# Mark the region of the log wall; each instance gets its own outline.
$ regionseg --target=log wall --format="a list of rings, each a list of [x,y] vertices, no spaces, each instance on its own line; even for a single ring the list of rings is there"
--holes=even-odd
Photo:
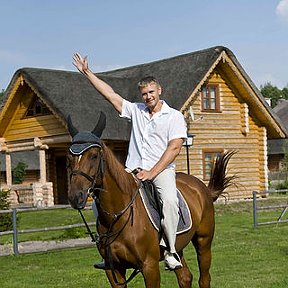
[[[185,113],[188,124],[188,134],[195,134],[193,146],[189,148],[190,162],[190,174],[191,174],[203,180],[203,159],[204,151],[209,150],[236,150],[237,154],[232,157],[229,163],[229,175],[236,174],[237,178],[236,182],[237,186],[233,186],[227,189],[230,198],[241,198],[252,197],[252,190],[264,190],[266,186],[267,180],[266,170],[267,159],[265,155],[266,151],[266,129],[258,126],[251,115],[251,107],[242,102],[241,95],[236,95],[221,76],[220,74],[214,73],[210,78],[208,83],[218,83],[220,86],[220,112],[205,112],[201,110],[201,97],[200,92],[190,101],[195,115],[195,120],[192,121],[187,110]],[[186,150],[184,147],[177,159],[177,170],[187,172],[187,157]],[[200,121],[200,117],[203,117]]]

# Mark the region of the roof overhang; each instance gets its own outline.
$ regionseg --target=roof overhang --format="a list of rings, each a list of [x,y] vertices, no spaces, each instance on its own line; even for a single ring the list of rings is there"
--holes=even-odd
[[[202,79],[198,84],[190,96],[181,108],[181,112],[183,113],[188,110],[188,108],[197,98],[202,87],[213,71],[218,70],[222,75],[226,75],[225,79],[234,89],[248,105],[250,113],[255,116],[260,126],[266,127],[268,139],[288,138],[288,132],[278,117],[267,103],[261,93],[254,84],[242,67],[232,52],[226,48],[220,53],[218,57]]]

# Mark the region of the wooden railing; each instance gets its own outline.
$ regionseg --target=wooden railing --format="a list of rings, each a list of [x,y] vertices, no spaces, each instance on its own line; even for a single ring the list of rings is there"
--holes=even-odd
[[[267,190],[269,191],[257,192],[259,191],[253,191],[253,222],[254,228],[256,228],[261,225],[277,224],[281,223],[288,222],[288,219],[284,219],[284,216],[288,210],[288,190],[275,190],[271,191]],[[279,215],[276,220],[261,222],[258,221],[258,215],[259,211],[268,210],[270,209],[278,209],[281,211]],[[284,197],[278,198],[282,203],[281,204],[273,205],[265,205],[267,206],[262,205],[258,205],[260,196],[262,198],[268,198],[272,195],[276,195],[275,194],[281,195]]]
[[[10,213],[12,216],[13,230],[6,231],[0,232],[0,236],[7,235],[13,235],[13,254],[15,255],[19,255],[18,242],[18,234],[23,233],[40,232],[49,231],[64,230],[77,227],[85,227],[85,223],[78,223],[69,225],[65,225],[49,227],[40,228],[24,229],[20,230],[17,226],[17,213],[32,211],[48,210],[57,209],[64,209],[70,208],[72,209],[70,205],[60,205],[62,206],[57,206],[41,208],[15,208],[7,210],[0,210],[0,214],[5,213]],[[91,223],[86,223],[89,225],[95,225],[95,222],[89,222]],[[87,207],[87,209],[91,209],[91,207]]]

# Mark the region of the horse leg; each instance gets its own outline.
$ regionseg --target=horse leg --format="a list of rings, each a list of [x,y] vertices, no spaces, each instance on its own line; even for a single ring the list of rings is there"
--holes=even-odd
[[[199,287],[202,288],[210,288],[210,284],[211,278],[209,271],[211,266],[211,248],[212,238],[208,236],[202,237],[198,235],[194,235],[196,236],[192,240],[196,250],[199,269],[200,274],[199,281]]]
[[[192,282],[193,278],[192,273],[191,273],[185,260],[183,254],[182,256],[181,254],[183,253],[178,253],[181,255],[181,261],[181,262],[183,266],[182,268],[174,270],[175,273],[177,278],[178,284],[180,288],[188,288],[192,287]]]
[[[158,261],[155,261],[151,262],[144,264],[142,271],[143,279],[144,277],[145,287],[148,288],[160,288],[160,272],[159,263]]]
[[[126,279],[125,274],[126,276],[126,269],[122,268],[119,268],[114,270],[114,277],[112,270],[107,270],[105,271],[109,281],[111,285],[111,287],[116,288],[116,287],[121,288],[126,288],[127,286],[126,282],[125,284]]]

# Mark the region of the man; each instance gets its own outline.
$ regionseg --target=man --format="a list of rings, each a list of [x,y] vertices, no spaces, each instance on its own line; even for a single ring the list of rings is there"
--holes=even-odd
[[[104,96],[120,114],[120,116],[132,120],[132,128],[126,165],[127,168],[132,171],[137,168],[143,169],[135,176],[142,181],[152,180],[156,187],[163,205],[163,212],[164,218],[161,223],[169,245],[169,251],[165,251],[165,262],[169,269],[175,269],[183,267],[175,249],[175,244],[177,228],[179,217],[178,211],[179,207],[176,189],[175,166],[174,161],[181,149],[183,142],[187,136],[186,124],[183,115],[178,111],[168,106],[165,101],[160,100],[162,89],[159,83],[155,78],[151,76],[143,78],[138,84],[138,88],[143,99],[143,103],[131,103],[115,92],[112,87],[92,73],[88,66],[87,57],[83,58],[78,52],[73,56],[74,64],[81,73],[87,78],[100,94]],[[160,244],[164,245],[163,240]]]

